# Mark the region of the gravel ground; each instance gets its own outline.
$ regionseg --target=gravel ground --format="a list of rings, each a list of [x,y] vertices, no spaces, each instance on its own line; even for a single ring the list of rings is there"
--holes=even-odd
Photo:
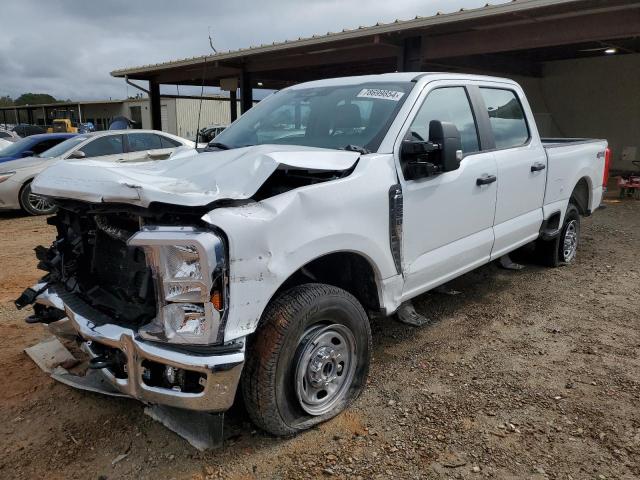
[[[640,477],[640,232],[640,201],[608,201],[608,208],[585,220],[578,260],[573,266],[547,270],[530,264],[522,272],[504,271],[490,264],[447,285],[460,294],[430,293],[416,300],[416,309],[433,320],[418,330],[385,318],[373,321],[374,355],[367,391],[348,411],[329,422],[292,439],[277,439],[258,431],[249,423],[240,403],[227,415],[225,448],[202,454],[143,414],[143,406],[132,400],[114,399],[77,391],[53,382],[26,357],[22,350],[46,336],[41,326],[27,326],[8,301],[38,277],[31,248],[51,241],[53,233],[42,218],[0,215],[0,282],[0,363],[5,367],[0,398],[0,479],[60,478],[133,479],[375,478],[518,478],[599,479]]]

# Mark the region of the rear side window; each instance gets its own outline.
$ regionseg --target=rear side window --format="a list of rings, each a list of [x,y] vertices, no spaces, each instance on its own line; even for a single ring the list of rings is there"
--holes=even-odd
[[[110,135],[108,136],[100,137],[87,144],[80,149],[85,153],[86,157],[96,157],[110,155],[123,154],[123,144],[122,135]]]
[[[161,141],[159,136],[151,133],[134,133],[132,134],[127,134],[129,152],[135,152],[149,150],[162,149]]]
[[[432,120],[454,123],[461,135],[462,148],[464,154],[479,151],[479,143],[477,129],[471,106],[466,91],[465,87],[446,87],[436,89],[429,93],[411,125],[408,135],[410,140],[429,141],[429,125]]]
[[[39,154],[44,152],[64,140],[65,139],[52,139],[48,140],[45,140],[40,142],[32,147],[32,151],[36,154]]]
[[[161,141],[162,148],[174,148],[178,147],[182,145],[181,143],[177,141],[164,136],[159,135],[159,137]]]
[[[504,149],[518,147],[526,144],[529,139],[529,132],[524,112],[521,104],[515,92],[508,90],[489,88],[479,88],[486,106],[497,149]]]

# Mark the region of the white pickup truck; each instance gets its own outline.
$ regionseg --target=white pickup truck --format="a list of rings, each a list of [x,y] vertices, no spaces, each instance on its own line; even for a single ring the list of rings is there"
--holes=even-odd
[[[290,435],[332,417],[347,407],[364,390],[371,356],[370,315],[399,315],[404,321],[420,320],[409,306],[412,298],[534,241],[541,261],[551,266],[572,263],[578,245],[581,216],[588,216],[600,205],[609,153],[606,140],[541,140],[521,86],[507,79],[444,73],[395,73],[317,81],[296,85],[273,94],[238,119],[203,151],[178,151],[170,160],[118,165],[93,160],[57,163],[35,178],[32,191],[50,198],[59,210],[49,221],[59,233],[52,247],[36,249],[41,267],[49,273],[15,302],[20,307],[34,303],[32,322],[68,324],[90,357],[89,367],[100,372],[113,389],[147,403],[208,412],[223,412],[231,406],[239,385],[252,420],[275,435]]]

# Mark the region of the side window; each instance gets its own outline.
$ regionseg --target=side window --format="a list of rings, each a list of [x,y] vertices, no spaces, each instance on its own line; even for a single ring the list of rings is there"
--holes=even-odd
[[[436,89],[429,93],[410,127],[408,134],[412,140],[427,141],[429,136],[429,125],[432,120],[454,123],[461,135],[462,148],[464,154],[479,151],[478,133],[470,102],[464,87],[446,87]]]
[[[127,134],[128,146],[130,152],[134,152],[159,149],[164,148],[162,147],[160,137],[154,134],[150,133],[135,133],[131,134]]]
[[[180,147],[182,144],[179,142],[170,138],[161,135],[157,135],[160,140],[161,144],[161,148],[165,149],[166,148],[173,148]]]
[[[61,140],[45,140],[33,146],[31,150],[36,154],[40,154],[56,145],[56,144],[60,143]]]
[[[123,154],[123,142],[122,135],[107,135],[109,136],[100,137],[83,146],[80,150],[84,152],[87,158],[110,155]]]
[[[497,149],[504,149],[516,147],[524,145],[529,140],[529,132],[524,112],[521,104],[515,92],[508,90],[489,88],[479,88],[488,112],[491,128],[493,132]]]

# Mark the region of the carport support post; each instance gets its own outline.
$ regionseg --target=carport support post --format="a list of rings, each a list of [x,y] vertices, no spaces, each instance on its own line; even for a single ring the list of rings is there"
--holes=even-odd
[[[250,74],[247,72],[243,72],[240,79],[241,99],[241,113],[243,114],[250,109],[253,105],[253,94],[252,90]]]
[[[230,118],[231,122],[235,121],[237,118],[237,94],[236,90],[231,90],[229,96],[230,94]]]
[[[151,123],[152,129],[157,130],[162,130],[161,117],[161,108],[160,89],[160,84],[154,81],[149,81],[149,88]]]

